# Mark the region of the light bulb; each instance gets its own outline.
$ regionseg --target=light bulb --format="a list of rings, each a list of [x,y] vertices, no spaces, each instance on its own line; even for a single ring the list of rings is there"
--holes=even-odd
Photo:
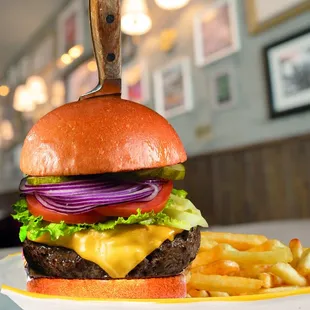
[[[174,10],[179,9],[185,6],[189,3],[190,0],[155,0],[156,3],[160,8],[168,10]]]
[[[25,112],[30,112],[34,110],[35,108],[35,104],[26,86],[27,85],[21,85],[17,87],[14,94],[13,106],[16,111]]]
[[[73,46],[73,47],[69,49],[68,53],[71,57],[72,59],[76,59],[80,57],[83,53],[84,51],[84,47],[81,45],[77,45]]]
[[[39,76],[32,76],[27,79],[26,84],[27,89],[33,101],[37,104],[43,104],[47,102],[48,97],[46,84],[43,78]]]
[[[150,17],[148,13],[148,9],[145,0],[124,0],[122,6],[121,29],[124,33],[132,36],[137,35],[142,35],[146,33],[150,30],[152,26],[152,22]]]
[[[10,88],[6,85],[1,85],[0,88],[0,96],[5,97],[9,94],[10,90]]]

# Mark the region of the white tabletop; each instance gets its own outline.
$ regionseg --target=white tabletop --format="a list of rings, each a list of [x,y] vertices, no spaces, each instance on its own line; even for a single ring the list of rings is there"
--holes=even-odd
[[[11,254],[13,254],[21,251],[21,247],[15,247],[11,248],[8,248],[0,249],[0,260]]]

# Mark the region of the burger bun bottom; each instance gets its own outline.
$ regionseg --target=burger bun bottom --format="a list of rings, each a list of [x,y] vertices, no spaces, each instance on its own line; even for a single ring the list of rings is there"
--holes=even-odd
[[[186,281],[185,276],[183,274],[170,277],[139,279],[118,279],[114,280],[80,279],[43,278],[32,278],[27,281],[27,291],[29,292],[42,294],[75,298],[115,299],[142,299],[177,298],[186,298]]]

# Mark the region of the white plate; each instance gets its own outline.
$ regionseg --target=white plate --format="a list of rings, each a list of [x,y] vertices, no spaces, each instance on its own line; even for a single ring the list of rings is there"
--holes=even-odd
[[[29,293],[25,290],[26,286],[26,278],[21,253],[13,254],[0,261],[0,282],[2,286],[1,290],[2,294],[6,295],[20,307],[25,310],[43,309],[46,310],[60,309],[67,310],[86,310],[90,309],[94,310],[99,309],[111,310],[122,309],[144,309],[153,310],[157,309],[166,310],[189,310],[194,307],[197,310],[214,310],[236,310],[267,309],[296,310],[305,309],[309,309],[310,305],[310,288],[305,288],[293,291],[283,293],[236,297],[220,298],[199,298],[144,300],[102,300],[76,299]]]

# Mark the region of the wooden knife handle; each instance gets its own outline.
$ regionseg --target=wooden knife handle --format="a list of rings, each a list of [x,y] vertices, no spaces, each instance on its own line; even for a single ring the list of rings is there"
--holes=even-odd
[[[92,39],[93,43],[93,48],[98,70],[99,83],[96,88],[85,95],[81,96],[80,100],[88,98],[106,95],[114,95],[121,94],[121,12],[120,0],[89,0],[89,15]]]

